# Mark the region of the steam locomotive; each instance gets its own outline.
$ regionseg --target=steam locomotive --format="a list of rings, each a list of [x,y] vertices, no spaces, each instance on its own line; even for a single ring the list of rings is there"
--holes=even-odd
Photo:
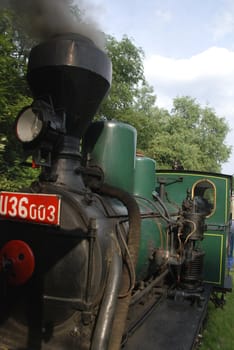
[[[16,118],[15,128],[17,138],[22,144],[27,158],[31,157],[33,166],[41,168],[40,176],[30,187],[14,192],[0,191],[0,350],[74,350],[165,349],[194,349],[206,314],[208,300],[213,300],[218,306],[223,304],[223,294],[232,288],[227,269],[227,254],[231,215],[231,177],[227,175],[180,170],[155,171],[156,165],[155,161],[136,152],[137,134],[135,128],[127,124],[108,120],[92,121],[100,104],[107,94],[111,85],[111,62],[105,53],[95,46],[91,40],[78,34],[70,33],[56,36],[32,48],[28,63],[27,80],[34,99],[32,105],[24,108]]]

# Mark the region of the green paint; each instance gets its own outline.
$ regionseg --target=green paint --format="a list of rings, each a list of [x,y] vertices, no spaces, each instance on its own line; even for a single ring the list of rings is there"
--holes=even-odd
[[[204,236],[204,240],[202,242],[202,247],[205,251],[204,266],[204,275],[203,277],[206,282],[218,285],[221,285],[222,281],[223,271],[223,266],[225,266],[223,263],[223,252],[224,254],[223,245],[224,235],[221,233],[216,233],[206,232]]]
[[[135,195],[144,197],[152,200],[152,193],[155,189],[155,168],[156,164],[154,160],[150,158],[138,156],[137,155],[135,164],[134,181],[134,185],[133,194]]]
[[[90,158],[89,163],[90,166],[97,166],[102,169],[104,176],[104,182],[111,185],[132,193],[133,192],[134,180],[135,157],[136,151],[136,129],[127,124],[114,121],[105,121],[103,122],[98,122],[94,123],[90,126],[85,138],[84,137],[83,153],[87,154],[88,152]]]

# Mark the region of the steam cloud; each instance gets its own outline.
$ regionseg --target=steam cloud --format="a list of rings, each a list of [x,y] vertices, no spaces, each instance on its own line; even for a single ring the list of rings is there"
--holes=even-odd
[[[0,0],[0,6],[11,8],[20,18],[25,30],[30,37],[40,40],[44,40],[56,34],[72,32],[80,34],[90,38],[100,48],[104,49],[105,39],[104,33],[100,30],[98,25],[92,16],[92,5],[86,0],[77,0],[74,4],[74,0]],[[71,5],[77,5],[80,12],[80,16],[79,20],[71,11]],[[86,9],[90,11],[87,17]]]

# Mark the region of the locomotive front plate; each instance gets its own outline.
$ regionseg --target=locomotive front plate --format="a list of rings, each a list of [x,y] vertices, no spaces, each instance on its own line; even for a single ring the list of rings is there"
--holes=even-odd
[[[61,200],[60,196],[53,194],[39,194],[10,192],[2,191],[0,194],[0,218],[14,220],[27,221],[42,224],[54,225],[58,226],[60,223],[60,212]]]

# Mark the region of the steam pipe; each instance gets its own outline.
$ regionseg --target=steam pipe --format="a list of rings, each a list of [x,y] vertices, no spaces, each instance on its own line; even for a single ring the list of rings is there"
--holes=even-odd
[[[122,260],[120,248],[116,239],[116,247],[113,247],[114,251],[111,259],[107,281],[106,287],[97,320],[92,341],[91,350],[103,350],[108,348],[108,344],[116,308],[121,281],[122,273]]]
[[[140,239],[140,230],[141,224],[140,213],[139,208],[136,201],[132,195],[127,192],[115,187],[105,184],[103,184],[99,191],[104,194],[116,198],[122,202],[126,207],[128,211],[129,220],[128,247],[134,268],[135,268],[137,261],[139,249]],[[130,302],[131,298],[131,289],[127,295],[118,300],[117,307],[115,312],[115,316],[114,320],[108,349],[111,350],[120,350],[121,342],[124,331],[126,321]],[[122,292],[127,292],[129,285],[129,275],[127,269],[125,268],[122,275]]]
[[[139,300],[149,292],[150,292],[151,289],[159,283],[168,275],[169,271],[167,268],[166,270],[161,273],[156,279],[140,292],[135,294],[134,295],[131,301],[131,304],[135,304],[135,303],[139,302]]]

